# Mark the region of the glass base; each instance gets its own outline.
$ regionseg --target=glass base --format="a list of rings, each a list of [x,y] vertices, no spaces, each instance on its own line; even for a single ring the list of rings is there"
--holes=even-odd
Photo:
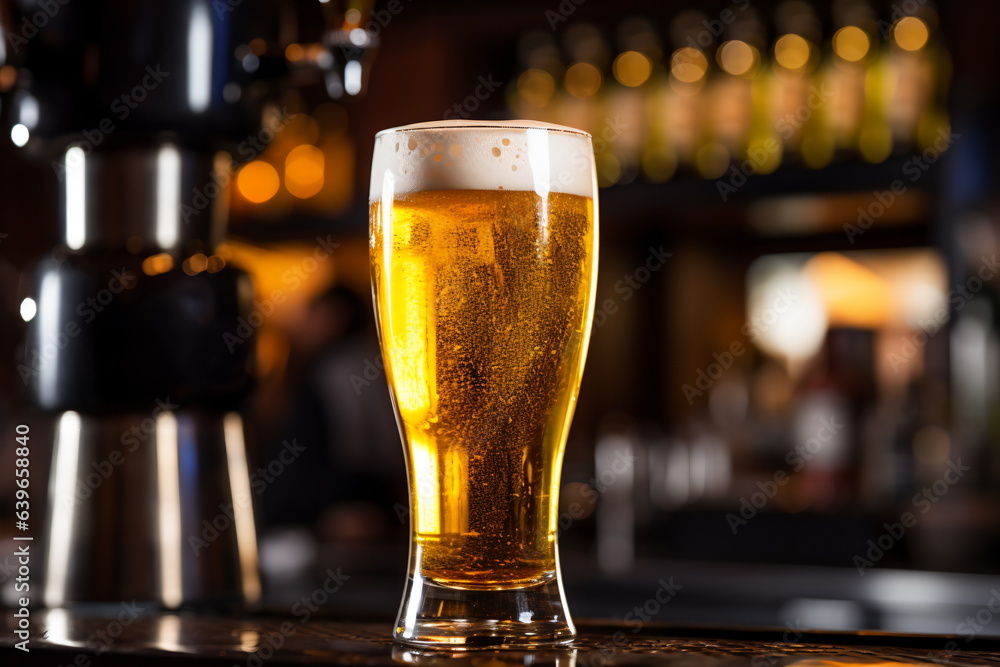
[[[393,635],[396,640],[407,645],[454,650],[464,650],[543,647],[570,643],[577,634],[568,613],[560,584],[557,578],[527,587],[502,590],[475,590],[444,587],[420,576],[410,576]]]

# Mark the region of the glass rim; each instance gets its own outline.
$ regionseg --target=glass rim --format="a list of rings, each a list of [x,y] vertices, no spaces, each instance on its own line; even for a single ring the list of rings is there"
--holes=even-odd
[[[426,131],[483,130],[491,129],[516,131],[538,129],[553,132],[575,135],[591,139],[593,135],[583,130],[563,125],[531,120],[492,121],[463,119],[459,121],[442,120],[421,122],[388,128],[378,131],[375,135],[376,139],[388,134]]]

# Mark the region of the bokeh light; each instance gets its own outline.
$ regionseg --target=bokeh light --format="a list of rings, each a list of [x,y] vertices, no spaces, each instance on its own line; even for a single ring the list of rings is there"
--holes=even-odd
[[[901,48],[908,51],[917,51],[924,47],[927,43],[929,38],[929,31],[925,23],[917,17],[910,16],[904,17],[897,21],[893,28],[892,34],[894,42]]]
[[[716,179],[722,177],[725,173],[731,162],[731,156],[729,150],[722,143],[711,142],[703,145],[698,149],[695,155],[695,167],[697,171],[703,178],[712,179]]]
[[[812,281],[825,307],[828,320],[835,325],[862,328],[878,328],[886,326],[893,315],[894,301],[892,287],[885,278],[875,271],[843,254],[834,252],[824,252],[813,257],[805,264],[804,271]]]
[[[287,46],[285,50],[285,56],[288,61],[293,62],[300,61],[304,55],[304,49],[300,44],[292,43]]]
[[[804,135],[800,147],[800,154],[805,165],[812,169],[820,169],[829,165],[834,158],[836,147],[834,137],[828,132],[822,129],[817,129],[808,132]]]
[[[37,312],[37,303],[30,297],[22,300],[20,307],[20,314],[24,322],[29,322],[34,318]]]
[[[779,38],[774,45],[775,59],[783,68],[794,71],[800,71],[805,70],[811,59],[812,48],[809,42],[801,36],[796,34],[786,34]]]
[[[13,126],[10,133],[11,140],[16,146],[21,147],[27,144],[30,137],[30,133],[28,129],[25,125],[18,123]]]
[[[8,91],[13,85],[17,78],[17,70],[11,65],[3,65],[0,69],[0,91]]]
[[[682,47],[673,53],[671,60],[671,73],[674,78],[684,83],[694,83],[700,81],[708,71],[708,60],[701,51],[692,47]]]
[[[763,256],[752,264],[747,276],[748,289],[747,300],[748,321],[758,328],[758,335],[754,342],[761,350],[787,362],[793,369],[814,356],[821,347],[826,334],[828,322],[823,302],[812,280],[801,268],[801,260],[793,256]]]
[[[293,196],[304,199],[314,196],[323,189],[325,160],[322,151],[314,146],[306,144],[297,147],[288,154],[285,161],[285,187]]]
[[[145,258],[142,263],[142,269],[145,274],[151,276],[156,275],[170,271],[173,267],[174,263],[173,257],[167,253],[159,253]]]
[[[590,97],[597,93],[601,86],[603,78],[599,69],[590,63],[580,62],[573,65],[566,71],[564,84],[567,91],[575,97],[580,98]]]
[[[859,135],[859,150],[863,159],[871,163],[880,163],[886,160],[892,152],[893,142],[891,130],[887,126],[873,124],[862,129]]]
[[[856,62],[862,60],[868,54],[870,47],[870,40],[866,32],[857,26],[846,26],[837,31],[833,38],[833,48],[835,53],[844,60],[850,62]]]
[[[197,253],[186,259],[182,264],[182,269],[186,275],[195,275],[204,271],[208,268],[208,257],[202,253]]]
[[[613,64],[613,72],[616,79],[625,86],[632,87],[640,86],[648,80],[652,71],[652,63],[646,55],[637,51],[627,51],[618,55]]]
[[[549,72],[539,69],[528,69],[519,76],[517,83],[517,91],[523,101],[537,108],[543,108],[549,103],[555,91],[555,80]]]
[[[595,155],[595,166],[597,174],[598,182],[601,187],[608,187],[617,183],[621,179],[622,173],[620,160],[610,151],[605,151]]]
[[[750,73],[754,70],[757,63],[757,52],[755,48],[746,42],[739,40],[733,40],[723,43],[718,52],[717,57],[720,66],[728,73],[735,76],[742,76]]]
[[[677,156],[675,150],[666,145],[652,147],[643,153],[641,161],[642,171],[648,181],[655,183],[661,183],[667,181],[675,174],[677,167]]]
[[[263,203],[272,198],[277,192],[280,185],[278,173],[272,165],[261,160],[256,160],[245,165],[240,171],[237,178],[237,187],[242,196],[252,203]]]

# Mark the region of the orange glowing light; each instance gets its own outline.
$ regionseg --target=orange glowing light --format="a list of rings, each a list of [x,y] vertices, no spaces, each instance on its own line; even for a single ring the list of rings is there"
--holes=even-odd
[[[296,62],[302,59],[304,55],[304,51],[301,45],[296,43],[292,43],[287,46],[285,50],[285,56],[288,61],[292,62]]]
[[[846,26],[837,31],[832,40],[834,52],[842,59],[849,62],[857,62],[863,59],[868,54],[870,47],[870,38],[864,30],[856,26]]]
[[[17,77],[17,70],[11,65],[5,65],[0,68],[0,90],[6,91],[12,87]]]
[[[625,86],[632,87],[640,86],[648,80],[652,72],[652,62],[645,54],[635,51],[627,51],[617,56],[613,64],[613,72],[616,79]]]
[[[312,62],[317,62],[322,58],[324,53],[328,53],[322,44],[311,44],[305,51],[305,57]]]
[[[790,33],[782,36],[774,43],[774,50],[775,58],[780,65],[786,69],[794,71],[804,71],[810,63],[812,52],[811,44],[804,38],[799,35]]]
[[[182,269],[186,275],[195,275],[204,271],[208,268],[208,257],[202,253],[198,253],[186,259],[182,264]]]
[[[249,201],[255,203],[263,203],[272,198],[277,192],[280,186],[278,173],[269,163],[258,160],[246,165],[241,169],[237,178],[237,186],[241,194]]]
[[[142,269],[145,274],[151,276],[157,275],[169,271],[173,268],[173,260],[172,256],[166,253],[159,253],[145,258],[142,263]]]
[[[755,48],[746,42],[739,40],[732,40],[724,43],[720,48],[717,54],[717,59],[721,67],[728,73],[735,76],[742,76],[751,74],[758,62],[758,54]]]
[[[252,279],[246,283],[247,288],[252,284],[252,297],[262,303],[270,303],[274,309],[257,330],[259,343],[256,350],[257,368],[263,374],[275,369],[283,368],[287,361],[287,333],[282,333],[301,327],[313,299],[327,290],[337,278],[335,254],[317,252],[318,245],[311,243],[283,243],[266,247],[248,244],[231,238],[217,249],[219,256],[225,256],[228,265],[240,268],[249,273]],[[287,278],[293,274],[302,282],[291,288]],[[208,258],[211,271],[212,258]]]
[[[812,279],[825,305],[831,326],[840,326],[866,328],[882,328],[891,322],[895,316],[895,299],[892,287],[886,279],[874,270],[842,254],[834,252],[824,252],[810,259],[806,266],[806,272]]]
[[[218,255],[213,255],[207,258],[207,269],[209,273],[215,273],[223,269],[226,264],[226,260],[222,257]]]
[[[584,62],[577,62],[566,71],[564,82],[566,90],[575,97],[584,98],[592,96],[600,89],[602,82],[602,76],[600,70],[592,64]]]
[[[700,50],[692,47],[683,47],[672,53],[670,66],[672,77],[684,83],[694,83],[700,81],[708,71],[708,60]]]
[[[324,182],[324,174],[325,160],[323,152],[315,146],[304,144],[293,149],[288,155],[285,162],[285,187],[293,196],[303,199],[311,197],[319,193],[322,189]]]
[[[551,99],[555,91],[555,80],[549,72],[538,69],[528,69],[519,76],[517,83],[517,90],[520,97],[530,105],[539,108],[545,107]]]
[[[919,18],[912,16],[900,18],[893,27],[893,39],[898,46],[907,51],[917,51],[923,48],[927,43],[929,39],[929,31],[926,24]]]

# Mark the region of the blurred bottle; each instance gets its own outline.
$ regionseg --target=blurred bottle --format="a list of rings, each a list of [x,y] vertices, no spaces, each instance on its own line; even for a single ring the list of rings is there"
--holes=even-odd
[[[597,26],[586,23],[576,23],[565,30],[562,47],[568,64],[563,76],[560,89],[555,100],[557,113],[569,124],[592,133],[599,127],[604,94],[606,90],[607,76],[610,70],[610,48]]]
[[[652,62],[652,70],[643,90],[645,99],[646,129],[646,137],[640,158],[642,174],[646,181],[652,183],[662,183],[673,177],[677,170],[679,157],[673,140],[671,111],[673,91],[670,85],[669,65],[664,65],[665,54],[659,36],[654,33],[649,45],[645,47],[644,53]]]
[[[606,100],[608,120],[595,141],[605,142],[617,161],[620,169],[619,183],[631,183],[639,174],[644,148],[647,144],[651,125],[647,100],[654,85],[653,80],[654,68],[662,57],[662,47],[651,22],[643,18],[633,17],[625,20],[618,26],[617,39],[620,49],[612,64],[613,79],[609,84]]]
[[[954,319],[950,333],[950,375],[952,422],[954,429],[954,456],[963,456],[978,469],[983,462],[992,468],[994,476],[1000,477],[1000,450],[998,446],[1000,430],[1000,297],[990,273],[980,270],[985,266],[983,257],[993,257],[997,245],[994,226],[983,214],[974,214],[959,225],[958,239],[961,256],[961,270],[959,284],[964,286],[962,306],[955,305]]]
[[[723,45],[720,51],[723,61],[741,53],[744,60],[751,56],[750,68],[740,75],[749,80],[750,110],[749,126],[743,153],[753,166],[757,174],[771,173],[781,165],[784,153],[778,120],[775,113],[773,89],[775,84],[772,61],[768,56],[767,32],[758,17],[752,9],[743,14],[743,19],[734,24],[732,34],[735,41]]]
[[[888,38],[885,61],[886,75],[889,79],[884,90],[886,119],[894,141],[903,147],[925,148],[933,145],[939,131],[948,126],[946,106],[947,81],[950,75],[951,63],[946,51],[932,37],[938,21],[937,13],[930,6],[923,6],[915,13],[898,19],[888,27],[882,23]]]
[[[842,0],[834,5],[835,30],[831,42],[831,52],[822,69],[820,86],[824,97],[823,102],[829,106],[829,125],[832,132],[832,139],[838,151],[854,153],[859,149],[859,136],[866,120],[863,114],[871,108],[866,105],[866,78],[869,68],[876,67],[880,56],[880,50],[874,13],[868,3],[855,0]]]
[[[811,168],[825,167],[833,157],[820,77],[817,73],[822,56],[818,47],[822,34],[819,21],[813,10],[807,3],[794,0],[779,6],[774,16],[778,35],[773,43],[771,51],[774,59],[772,93],[774,97],[775,126],[781,138],[785,151],[799,155],[802,163]]]
[[[556,93],[556,82],[562,79],[566,68],[563,59],[563,55],[550,33],[537,30],[526,33],[522,38],[518,48],[518,56],[522,72],[508,92],[508,106],[513,110],[516,117],[555,123],[567,123],[557,112],[557,105],[553,103]]]
[[[718,179],[735,166],[749,175],[771,173],[790,156],[806,168],[821,169],[836,159],[881,162],[897,151],[931,147],[948,128],[947,93],[952,65],[947,52],[933,37],[939,17],[929,5],[923,4],[911,15],[880,18],[868,0],[837,0],[832,6],[832,22],[827,31],[812,5],[801,0],[785,0],[770,13],[774,33],[769,42],[766,27],[754,7],[725,10],[715,19],[698,10],[679,11],[671,20],[666,51],[655,26],[645,17],[629,17],[616,28],[615,52],[597,27],[579,22],[566,27],[560,49],[550,33],[526,33],[519,50],[521,73],[508,96],[514,114],[579,127],[594,134],[600,186],[631,182],[640,172],[647,182],[661,183],[689,169],[702,178]]]
[[[620,574],[630,571],[634,565],[635,554],[636,498],[636,462],[643,454],[643,444],[637,435],[636,426],[628,416],[616,413],[605,417],[600,424],[595,449],[595,483],[600,494],[600,501],[597,507],[597,548],[598,562],[602,570],[609,573]]]
[[[754,96],[754,83],[759,73],[761,65],[760,47],[764,47],[762,29],[752,11],[740,13],[738,20],[727,26],[722,42],[714,53],[718,67],[706,90],[709,100],[710,121],[717,141],[735,158],[745,158],[750,143],[752,129],[767,135],[766,124],[751,127],[755,119]]]
[[[865,408],[873,402],[875,390],[874,332],[862,329],[831,328],[816,364],[804,383],[794,409],[793,426],[794,457],[789,462],[801,482],[795,485],[802,506],[827,511],[840,508],[857,498],[861,477],[861,456],[858,424],[862,424]]]
[[[716,40],[712,32],[706,28],[707,20],[701,12],[689,11],[677,14],[671,25],[671,38],[676,46],[669,59],[669,82],[671,93],[668,99],[667,114],[670,123],[669,130],[677,155],[682,163],[693,166],[700,176],[715,178],[722,175],[730,162],[731,156],[726,148],[716,141],[707,108],[709,103],[703,94],[710,75],[709,53],[713,52]]]

